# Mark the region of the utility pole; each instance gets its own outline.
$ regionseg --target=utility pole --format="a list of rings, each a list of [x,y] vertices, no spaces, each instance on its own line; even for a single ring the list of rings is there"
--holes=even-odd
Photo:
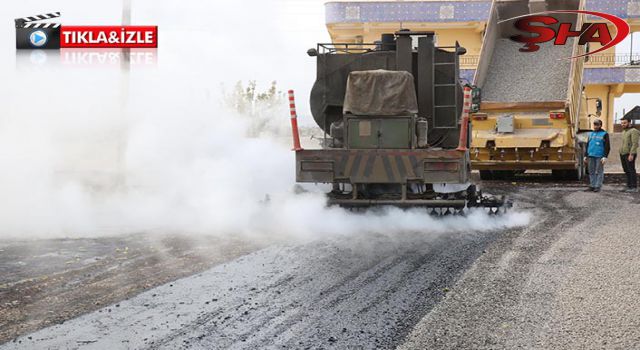
[[[121,60],[121,85],[120,118],[121,128],[117,138],[117,172],[116,176],[117,180],[117,188],[121,190],[125,190],[127,181],[126,177],[126,153],[128,146],[128,134],[126,118],[130,89],[130,48],[123,48]],[[131,0],[123,0],[122,7],[122,26],[131,25]]]
[[[126,26],[131,24],[131,0],[123,0],[122,11],[122,26]],[[124,60],[122,61],[123,69],[128,73],[130,66],[130,48],[123,48]]]

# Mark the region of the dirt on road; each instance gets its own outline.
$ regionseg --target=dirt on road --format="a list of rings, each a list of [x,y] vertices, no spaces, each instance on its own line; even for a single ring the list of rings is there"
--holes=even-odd
[[[11,241],[0,241],[0,343],[47,326],[54,325],[133,296],[143,291],[176,279],[190,275],[258,249],[261,245],[255,242],[199,236],[160,236],[137,235],[88,239],[66,239]]]
[[[429,349],[471,348],[475,349],[548,348],[631,348],[640,341],[640,322],[636,312],[640,298],[640,240],[634,231],[640,222],[633,214],[640,209],[640,197],[636,194],[619,193],[617,185],[606,185],[602,193],[584,193],[582,183],[548,184],[544,179],[533,177],[515,182],[493,182],[484,184],[488,191],[510,193],[519,211],[531,212],[533,220],[524,227],[478,232],[459,232],[431,235],[422,232],[354,235],[322,238],[302,244],[277,244],[258,250],[238,245],[217,262],[210,259],[187,260],[195,245],[181,251],[171,265],[183,266],[177,273],[168,273],[158,265],[148,273],[156,283],[197,273],[150,289],[140,287],[111,292],[111,298],[98,305],[80,303],[86,283],[77,283],[77,297],[60,301],[54,314],[64,320],[81,313],[85,315],[29,334],[30,330],[48,325],[42,322],[25,331],[19,329],[38,309],[47,310],[46,303],[22,312],[23,306],[10,309],[24,314],[5,323],[24,335],[1,345],[2,349],[52,348],[111,349],[228,349],[280,348]],[[130,278],[118,274],[135,276],[143,265],[113,272],[113,280]],[[99,299],[102,292],[89,288],[87,294]],[[18,280],[23,280],[34,274],[27,271]],[[66,309],[78,311],[62,317]]]

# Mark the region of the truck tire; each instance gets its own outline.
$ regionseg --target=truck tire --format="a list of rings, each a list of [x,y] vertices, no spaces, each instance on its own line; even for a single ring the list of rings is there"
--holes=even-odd
[[[582,178],[582,171],[579,169],[575,169],[577,170],[565,170],[564,173],[564,180],[571,181],[580,181]]]
[[[565,170],[552,170],[552,176],[554,180],[558,180],[560,181],[565,180],[565,175],[566,177]]]
[[[512,179],[515,175],[515,171],[511,170],[494,170],[496,171],[492,171],[493,175],[493,178],[497,180],[507,180]]]
[[[584,161],[584,150],[581,144],[577,144],[576,149],[578,150],[577,159],[577,169],[573,170],[566,170],[566,179],[573,181],[581,181],[585,177],[586,173],[586,167]]]
[[[552,170],[552,175],[555,180],[566,181],[581,181],[585,176],[585,170],[584,165],[582,161],[579,161],[578,169],[572,170]]]
[[[493,180],[493,175],[491,170],[480,170],[480,176],[481,180]]]
[[[552,170],[552,174],[553,178],[557,180],[574,181],[581,181],[586,175],[586,167],[584,161],[584,150],[581,144],[577,144],[576,148],[578,152],[577,155],[577,168],[570,170]]]

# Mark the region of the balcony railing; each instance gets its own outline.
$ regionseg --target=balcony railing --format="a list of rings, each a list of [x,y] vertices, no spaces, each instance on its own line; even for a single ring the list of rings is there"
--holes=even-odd
[[[636,67],[640,68],[640,53],[619,53],[617,54],[598,54],[587,56],[587,60],[584,67]],[[381,44],[377,43],[374,44],[370,43],[325,43],[318,44],[317,51],[322,54],[349,53],[363,53],[377,50]],[[462,69],[475,69],[479,62],[480,55],[464,55],[460,57],[460,65]]]
[[[640,53],[629,54],[631,53],[622,53],[620,54],[597,54],[588,56],[588,59],[585,63],[585,65],[590,66],[640,66]]]
[[[460,65],[463,66],[467,67],[472,66],[474,67],[478,65],[479,61],[479,55],[462,55],[464,56],[460,56]]]
[[[608,66],[617,67],[628,66],[640,67],[640,53],[628,54],[621,53],[619,54],[597,54],[588,56],[588,60],[585,62],[585,66],[589,67],[598,66]],[[474,68],[478,65],[479,59],[479,55],[465,55],[460,57],[460,65],[464,68]]]

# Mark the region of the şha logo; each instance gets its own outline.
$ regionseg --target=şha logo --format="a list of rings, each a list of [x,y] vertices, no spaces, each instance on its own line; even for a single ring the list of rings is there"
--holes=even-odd
[[[524,47],[519,50],[521,52],[537,52],[540,48],[539,44],[549,42],[553,40],[554,45],[565,45],[569,37],[578,37],[580,46],[592,42],[599,43],[602,47],[592,52],[573,57],[571,59],[577,58],[598,53],[608,49],[622,42],[630,34],[630,28],[627,22],[620,18],[610,14],[599,12],[580,10],[554,10],[513,18],[508,21],[518,19],[515,23],[515,27],[528,34],[511,36],[511,40],[524,44]],[[572,30],[572,22],[562,23],[551,14],[566,14],[568,13],[590,15],[602,18],[615,26],[617,34],[613,37],[608,27],[607,23],[584,23],[579,30]],[[553,28],[557,26],[557,31]]]
[[[20,18],[15,19],[16,35],[16,49],[48,49],[71,48],[157,48],[158,40],[158,26],[64,26],[59,23],[43,23],[39,21],[61,17],[59,12],[53,12],[39,15]]]

